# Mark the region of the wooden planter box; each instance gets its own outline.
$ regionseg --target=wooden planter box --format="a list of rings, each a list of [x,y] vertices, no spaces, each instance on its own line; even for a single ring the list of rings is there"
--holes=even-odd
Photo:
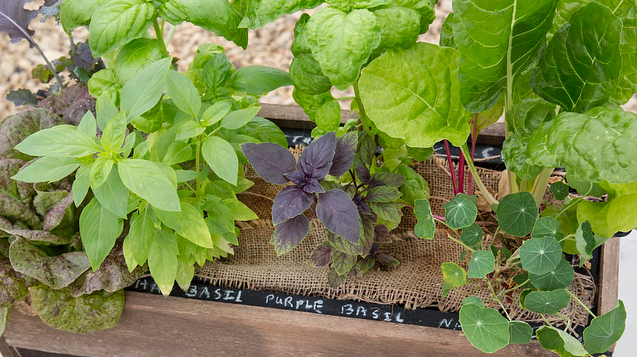
[[[264,356],[338,356],[342,355],[397,356],[487,356],[473,348],[460,331],[438,328],[327,315],[262,307],[161,296],[127,291],[125,308],[119,324],[115,328],[87,334],[78,334],[57,330],[46,325],[38,317],[12,311],[3,337],[7,344],[0,345],[0,351],[5,356],[11,356],[17,348],[81,356]],[[618,295],[619,239],[615,238],[608,241],[601,249],[597,304],[597,313],[601,314],[614,308]],[[272,120],[282,127],[308,129],[312,125],[301,109],[293,106],[264,105],[260,115]],[[542,349],[534,340],[530,345],[510,345],[492,356],[550,356],[555,355]],[[502,144],[503,127],[497,124],[484,131],[479,141],[489,144]],[[344,112],[344,118],[350,117],[350,112]]]

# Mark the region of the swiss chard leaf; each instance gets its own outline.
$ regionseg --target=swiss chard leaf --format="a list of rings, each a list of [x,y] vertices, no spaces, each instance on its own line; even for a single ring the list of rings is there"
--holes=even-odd
[[[363,72],[360,81],[360,96],[369,117],[380,130],[392,137],[404,139],[408,146],[416,148],[429,148],[442,139],[447,139],[457,145],[465,142],[469,132],[468,114],[460,102],[458,81],[454,80],[457,73],[459,57],[456,50],[425,43],[419,43],[408,49],[398,49],[390,50],[372,61]]]
[[[536,93],[549,101],[558,104],[568,111],[582,112],[606,103],[613,94],[619,83],[622,62],[619,48],[622,22],[609,8],[594,2],[592,2],[571,15],[569,23],[558,30],[532,72],[531,85]]]
[[[545,45],[545,36],[551,26],[557,0],[509,0],[503,1],[480,0],[454,2],[454,18],[458,18],[453,24],[454,41],[461,56],[459,73],[460,89],[460,96],[465,107],[472,112],[480,112],[493,106],[503,90],[513,91],[513,85],[523,72],[536,61]]]

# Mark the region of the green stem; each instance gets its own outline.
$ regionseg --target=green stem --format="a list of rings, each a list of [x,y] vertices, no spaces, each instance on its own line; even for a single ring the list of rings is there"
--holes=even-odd
[[[164,37],[163,30],[160,26],[157,17],[154,17],[152,21],[153,27],[155,31],[155,32],[156,37],[159,41],[160,39],[163,46],[163,48],[167,53],[167,50],[164,41]]]
[[[490,281],[489,280],[488,285],[495,299],[498,303],[502,309],[506,316],[509,321],[511,321],[511,319],[506,309],[498,297]]]
[[[164,38],[164,43],[166,47],[168,46],[174,34],[175,30],[177,26],[175,25],[171,25],[169,29],[168,33],[165,39]]]
[[[597,317],[581,300],[569,290],[568,289],[566,290],[572,298],[586,310],[589,314],[595,318]]]
[[[197,187],[196,195],[198,196],[201,189],[201,181],[199,173],[200,173],[200,159],[201,149],[202,135],[199,135],[197,139],[196,146],[195,170],[197,174],[196,181],[196,189]]]
[[[339,100],[356,100],[356,96],[350,96],[346,97],[337,97],[334,99]],[[360,103],[359,104],[360,106]]]
[[[360,92],[359,88],[358,81],[355,81],[353,85],[355,96],[354,98],[357,103],[358,107],[358,111],[360,116],[361,121],[365,126],[369,128],[370,124],[369,126],[370,121],[363,104],[360,98]]]
[[[452,236],[448,234],[448,238],[453,241],[461,245],[466,249],[470,251],[471,253],[475,252],[475,249],[472,248],[467,245],[461,241],[457,239],[452,237]]]
[[[544,315],[545,314],[540,314],[543,320],[545,321],[548,326],[552,327],[552,324],[548,321]]]
[[[535,199],[538,205],[542,200],[546,191],[546,187],[551,174],[554,168],[544,168],[538,177],[536,178],[531,192]]]
[[[478,174],[474,164],[472,160],[465,160],[470,170],[475,182],[479,189],[482,193],[486,200],[491,204],[497,204],[498,202],[488,190]],[[466,143],[462,145],[461,144],[460,148],[462,152],[465,157],[470,157]]]

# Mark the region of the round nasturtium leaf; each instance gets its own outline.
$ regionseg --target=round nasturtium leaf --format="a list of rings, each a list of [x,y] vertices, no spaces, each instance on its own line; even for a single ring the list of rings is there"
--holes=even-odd
[[[461,236],[461,241],[467,245],[471,247],[475,246],[482,241],[483,235],[483,230],[479,225],[474,222],[473,224],[465,228],[463,228]]]
[[[457,195],[449,202],[442,206],[445,210],[445,216],[446,224],[452,229],[460,229],[468,227],[474,223],[477,217],[478,210],[476,205],[469,197],[471,196],[461,195]]]
[[[542,217],[536,221],[531,233],[531,237],[536,238],[548,237],[552,237],[557,238],[560,231],[560,223],[555,218],[551,217]]]
[[[557,200],[563,200],[568,196],[569,192],[569,186],[562,182],[556,182],[552,184],[551,184],[549,190],[550,188],[550,192],[554,195]]]
[[[456,49],[424,43],[418,43],[407,49],[398,48],[389,50],[374,60],[364,69],[359,81],[361,98],[370,119],[381,131],[392,137],[404,139],[409,147],[420,148],[428,148],[446,138],[455,145],[460,145],[465,142],[470,130],[468,113],[460,101],[460,89],[457,79],[458,73],[459,55]]]
[[[525,297],[535,290],[528,288],[522,291],[519,296],[519,302],[521,307],[525,309],[526,309],[525,304]]]
[[[564,331],[550,326],[543,326],[536,331],[536,336],[541,346],[548,350],[553,351],[562,356],[583,356],[588,355],[588,353],[577,339]]]
[[[499,204],[497,208],[497,216],[500,228],[505,232],[518,237],[522,237],[528,235],[533,228],[538,216],[538,208],[534,198],[529,192],[519,192],[504,197]]]
[[[525,297],[524,302],[525,308],[531,311],[543,314],[555,314],[568,305],[570,301],[570,296],[564,288],[551,291],[535,291],[531,292]]]
[[[469,264],[467,274],[468,278],[484,278],[488,274],[494,271],[495,265],[495,258],[490,249],[486,251],[475,251],[472,255]]]
[[[509,321],[510,343],[513,344],[528,344],[531,339],[533,334],[533,330],[531,326],[527,323],[523,321]]]
[[[588,352],[591,353],[605,353],[613,344],[619,340],[623,333],[625,328],[626,312],[623,302],[619,299],[617,306],[612,310],[604,314],[593,319],[588,327],[584,330],[583,335],[584,343]]]
[[[456,264],[452,262],[446,262],[441,265],[443,276],[444,282],[452,287],[459,287],[465,285],[467,281],[467,273],[463,268]]]
[[[555,238],[549,237],[542,238],[533,238],[525,241],[519,249],[520,253],[520,260],[523,268],[530,273],[541,275],[547,274],[555,269],[561,261],[563,256],[561,246]]]
[[[460,311],[459,319],[464,333],[467,338],[474,347],[486,353],[493,353],[509,344],[509,321],[493,308],[485,308],[473,303],[463,305]]]
[[[561,261],[556,268],[546,274],[540,275],[529,273],[529,279],[533,286],[540,290],[546,290],[544,291],[567,288],[571,284],[574,278],[574,270],[571,264],[563,256]]]

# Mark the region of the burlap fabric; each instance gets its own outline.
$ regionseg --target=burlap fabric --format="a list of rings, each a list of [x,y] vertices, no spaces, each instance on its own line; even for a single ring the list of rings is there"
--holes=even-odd
[[[390,269],[375,269],[361,276],[349,276],[343,284],[334,290],[327,283],[327,267],[317,268],[309,265],[309,257],[314,248],[326,239],[326,234],[317,221],[312,222],[310,233],[297,248],[279,258],[269,242],[274,230],[270,221],[272,200],[281,187],[264,182],[251,168],[246,168],[246,177],[256,183],[247,193],[240,194],[240,199],[263,219],[246,223],[240,223],[241,235],[234,255],[224,260],[208,263],[197,271],[197,276],[219,285],[238,288],[275,291],[287,293],[384,304],[402,304],[408,308],[436,307],[443,311],[458,311],[464,297],[474,294],[486,300],[491,296],[488,288],[471,284],[451,291],[445,299],[441,299],[443,280],[440,266],[444,262],[455,262],[466,268],[468,260],[460,261],[464,248],[447,238],[447,232],[439,228],[434,240],[423,240],[414,236],[413,230],[416,220],[412,210],[406,209],[400,226],[392,232],[393,243],[383,244],[382,249],[399,260],[401,265]],[[427,181],[430,188],[432,208],[435,214],[443,215],[441,206],[453,197],[449,172],[445,161],[437,158],[418,164],[415,168]],[[590,306],[593,300],[595,285],[589,276],[576,273],[576,278],[570,289],[583,301]],[[526,312],[519,306],[517,293],[504,303],[511,318],[529,321],[542,321],[541,316]],[[573,302],[560,313],[569,318],[573,327],[587,324],[587,312]],[[485,185],[497,192],[501,172],[478,168]],[[496,301],[487,304],[496,307]],[[485,235],[485,240],[492,238]]]

